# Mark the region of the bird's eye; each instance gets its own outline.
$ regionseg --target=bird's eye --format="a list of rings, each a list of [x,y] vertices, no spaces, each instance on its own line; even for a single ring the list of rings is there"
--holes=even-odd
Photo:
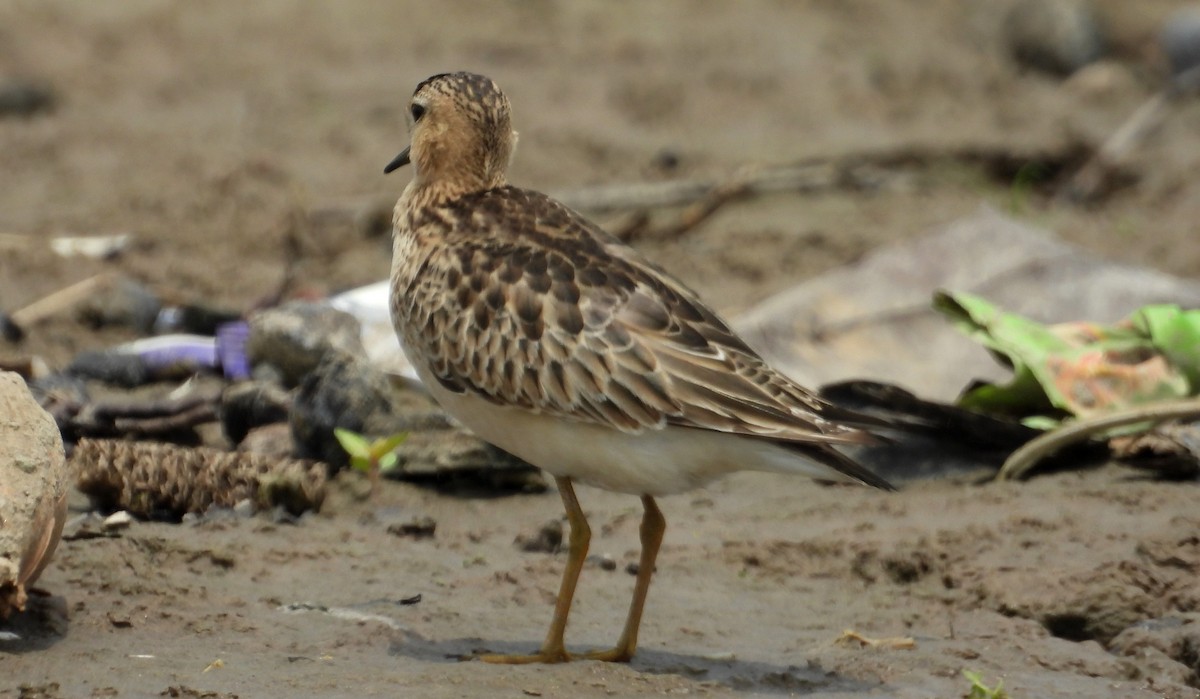
[[[411,105],[411,114],[414,121],[419,121],[425,113],[426,111],[425,107],[419,104],[415,103]]]

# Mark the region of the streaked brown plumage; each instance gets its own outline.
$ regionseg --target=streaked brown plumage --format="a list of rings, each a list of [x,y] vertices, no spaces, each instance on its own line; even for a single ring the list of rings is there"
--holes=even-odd
[[[571,597],[586,549],[587,528],[570,483],[575,480],[641,496],[647,511],[642,530],[643,560],[629,619],[617,648],[588,656],[623,661],[633,655],[642,606],[664,524],[652,497],[695,487],[731,471],[747,469],[793,472],[891,489],[889,484],[829,446],[870,441],[870,435],[835,421],[842,413],[770,367],[684,285],[587,220],[546,195],[506,185],[504,173],[516,142],[507,99],[488,78],[466,73],[434,76],[419,85],[412,99],[412,143],[385,171],[413,162],[416,174],[396,205],[392,293],[392,316],[408,356],[438,402],[482,437],[556,475],[572,527],[572,548],[555,617],[543,649],[535,655],[486,657],[501,662],[560,661],[568,658],[561,641]]]

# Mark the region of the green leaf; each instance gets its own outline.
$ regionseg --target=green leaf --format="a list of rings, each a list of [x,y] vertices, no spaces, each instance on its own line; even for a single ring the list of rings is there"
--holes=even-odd
[[[1135,328],[1150,338],[1154,346],[1166,356],[1173,366],[1186,376],[1193,395],[1200,392],[1200,310],[1182,311],[1177,305],[1164,304],[1143,307],[1132,316],[1131,320]]]
[[[371,451],[370,445],[364,436],[349,430],[341,428],[334,428],[334,434],[342,447],[347,453],[351,457],[352,461],[356,458],[369,458]]]
[[[381,472],[387,472],[393,470],[396,466],[398,459],[396,452],[388,452],[379,459],[379,467]]]
[[[1084,417],[1136,405],[1186,396],[1200,381],[1200,312],[1183,312],[1174,306],[1146,306],[1129,319],[1112,325],[1083,321],[1045,325],[1000,309],[981,298],[968,293],[940,291],[935,294],[932,307],[946,316],[956,328],[983,346],[1014,371],[1008,383],[987,383],[973,386],[958,399],[961,407],[1022,417],[1041,415],[1053,420],[1064,415]]]
[[[378,439],[371,444],[370,451],[371,455],[377,459],[381,458],[385,455],[391,453],[402,443],[407,439],[408,433],[397,433],[385,438]]]
[[[966,695],[966,699],[1008,699],[1008,695],[1003,689],[1003,682],[1001,681],[993,688],[987,687],[983,682],[981,674],[979,673],[964,669],[961,674],[972,683],[968,694]]]

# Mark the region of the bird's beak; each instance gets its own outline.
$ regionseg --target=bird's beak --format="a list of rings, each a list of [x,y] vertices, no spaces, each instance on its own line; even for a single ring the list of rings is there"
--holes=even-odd
[[[405,165],[410,164],[410,147],[405,147],[384,169],[384,173],[387,174]]]

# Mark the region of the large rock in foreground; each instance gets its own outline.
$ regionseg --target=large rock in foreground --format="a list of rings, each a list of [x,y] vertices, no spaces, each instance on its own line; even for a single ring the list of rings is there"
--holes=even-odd
[[[16,373],[0,372],[0,619],[24,608],[27,587],[36,580],[49,561],[59,541],[65,517],[69,476],[60,433],[54,421],[34,400],[22,379]]]

